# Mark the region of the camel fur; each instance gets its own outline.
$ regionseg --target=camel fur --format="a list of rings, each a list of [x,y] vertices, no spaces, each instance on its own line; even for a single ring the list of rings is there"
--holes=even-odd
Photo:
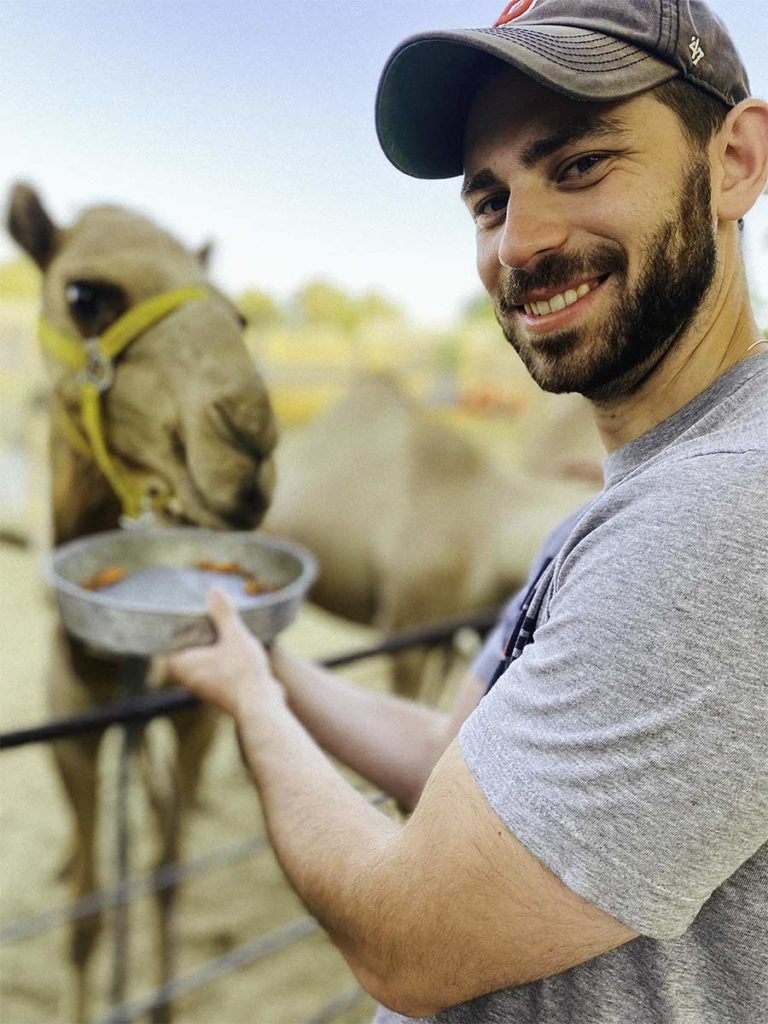
[[[263,528],[305,543],[318,556],[320,572],[310,598],[324,609],[352,620],[376,625],[386,633],[500,605],[523,584],[533,557],[551,530],[599,490],[600,465],[596,452],[599,444],[586,407],[564,402],[570,440],[560,446],[565,465],[548,454],[538,472],[532,451],[503,472],[472,441],[434,419],[387,373],[361,377],[338,403],[295,434],[283,437],[278,457],[278,486]],[[393,686],[398,693],[414,697],[422,689],[426,652],[419,648],[393,658]],[[549,409],[539,419],[542,440],[560,433]]]

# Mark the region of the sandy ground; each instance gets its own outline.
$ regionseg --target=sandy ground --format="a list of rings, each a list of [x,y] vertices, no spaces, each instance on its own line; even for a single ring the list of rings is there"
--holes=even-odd
[[[67,851],[68,813],[46,748],[38,745],[3,752],[0,870],[0,912],[3,926],[68,902],[67,884],[57,877]],[[190,1024],[298,1024],[355,983],[342,959],[322,933],[317,933],[178,1000],[176,1020]],[[306,913],[287,886],[269,849],[186,882],[181,889],[178,914],[179,973],[190,972],[220,954]],[[54,611],[44,598],[40,557],[0,545],[0,633],[3,655],[0,694],[0,727],[4,731],[38,723],[46,718],[43,684],[47,631]],[[37,1024],[66,1021],[64,996],[71,978],[67,960],[67,928],[58,926],[0,951],[0,1021],[4,1024]],[[230,726],[223,722],[206,768],[200,808],[190,823],[186,857],[199,857],[262,832],[258,801],[241,764]],[[297,650],[317,657],[367,643],[373,632],[345,624],[308,606],[284,637]],[[144,995],[154,984],[154,933],[150,900],[142,898],[131,910],[130,978],[128,996]],[[106,737],[102,757],[102,826],[100,835],[102,886],[114,881],[114,785],[119,737],[114,729]],[[132,874],[142,874],[152,863],[151,822],[138,779],[131,786]],[[112,964],[109,917],[94,970],[99,990],[93,1019],[105,1014]],[[383,686],[385,666],[379,659],[347,670],[348,676],[365,686]],[[332,1019],[349,1024],[370,1020],[372,1004],[368,1000]]]

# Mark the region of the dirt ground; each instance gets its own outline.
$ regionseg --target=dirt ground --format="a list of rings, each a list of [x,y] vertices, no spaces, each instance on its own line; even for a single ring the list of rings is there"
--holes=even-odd
[[[58,878],[66,852],[68,813],[47,750],[40,744],[2,753],[3,783],[0,810],[0,922],[2,926],[68,903],[68,885]],[[176,1020],[191,1024],[300,1024],[355,983],[342,959],[322,933],[316,932],[259,962],[214,981],[176,1001]],[[181,888],[177,919],[179,974],[191,972],[220,955],[306,913],[288,887],[269,848],[258,853],[185,882]],[[0,689],[0,727],[4,731],[36,724],[47,718],[43,690],[46,638],[54,610],[45,597],[42,557],[0,545],[0,637],[2,641],[2,685]],[[67,927],[61,925],[0,950],[0,1021],[4,1024],[77,1024],[66,1020],[64,996],[71,978],[67,960]],[[190,823],[186,859],[200,857],[263,832],[257,799],[241,764],[230,725],[222,721],[204,779],[201,806]],[[374,637],[371,630],[346,624],[308,606],[284,637],[294,649],[316,657],[364,645]],[[154,985],[154,930],[150,899],[142,898],[130,909],[129,998],[146,994]],[[103,887],[115,881],[114,794],[119,736],[114,729],[106,737],[102,755],[100,855]],[[130,788],[131,874],[142,874],[152,865],[151,821],[137,777]],[[98,952],[95,974],[99,990],[92,1019],[105,1015],[113,960],[109,914]],[[378,659],[347,670],[347,675],[363,686],[383,686],[386,666]],[[358,1024],[371,1019],[372,1003],[367,999],[332,1019],[343,1024]]]

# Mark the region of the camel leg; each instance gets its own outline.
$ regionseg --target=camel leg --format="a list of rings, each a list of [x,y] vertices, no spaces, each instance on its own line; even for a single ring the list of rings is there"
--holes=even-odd
[[[433,623],[456,616],[457,610],[454,594],[460,593],[462,565],[444,564],[422,567],[418,574],[411,572],[407,560],[398,574],[390,574],[381,594],[376,624],[387,633],[419,624]],[[394,692],[400,696],[437,702],[441,696],[450,657],[441,658],[441,677],[427,687],[427,670],[430,659],[430,648],[417,647],[392,656],[392,683]]]
[[[214,709],[205,707],[178,713],[171,718],[176,740],[175,772],[167,751],[159,751],[156,744],[147,747],[147,780],[150,802],[157,816],[161,840],[157,869],[177,863],[181,857],[183,823],[186,815],[195,802],[204,757],[213,738],[218,716]],[[175,969],[175,944],[173,923],[177,889],[175,884],[162,888],[156,895],[159,942],[159,969],[158,984],[162,985],[173,978]],[[165,1024],[172,1016],[172,1005],[167,1001],[152,1012],[152,1024]]]
[[[101,735],[56,742],[53,746],[53,756],[71,806],[74,822],[72,874],[71,884],[73,898],[77,900],[96,889],[95,842],[97,819],[97,766]],[[76,976],[66,1019],[73,1022],[85,1022],[90,993],[89,967],[101,926],[100,914],[98,912],[73,921],[70,935],[70,956]]]
[[[173,716],[172,723],[177,734],[177,777],[182,808],[187,811],[195,807],[197,803],[199,786],[205,758],[213,741],[218,723],[221,717],[220,713],[213,707],[205,705],[179,712]]]
[[[157,743],[160,722],[155,724],[145,731],[142,762],[150,805],[155,815],[160,843],[157,861],[157,870],[178,861],[180,805],[173,761],[167,745],[160,749]],[[175,884],[161,889],[156,893],[155,902],[158,921],[158,954],[159,971],[157,981],[160,986],[172,978],[174,971],[174,951],[172,922],[176,888]],[[150,1015],[153,1024],[170,1021],[172,1014],[171,1003],[167,1001],[155,1008]]]
[[[424,665],[421,671],[419,696],[422,702],[433,705],[440,704],[446,688],[446,683],[453,667],[456,653],[450,639],[432,648],[427,652]]]
[[[420,699],[422,695],[423,682],[428,658],[428,650],[424,648],[414,648],[410,650],[398,653],[392,656],[391,668],[393,693],[411,699]]]

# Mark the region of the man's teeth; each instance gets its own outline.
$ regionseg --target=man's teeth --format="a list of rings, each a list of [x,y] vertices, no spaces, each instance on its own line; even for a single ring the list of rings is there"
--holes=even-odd
[[[593,290],[599,282],[581,284],[577,289],[571,289],[553,296],[548,300],[526,303],[523,308],[529,316],[541,316],[561,310],[573,304]]]

